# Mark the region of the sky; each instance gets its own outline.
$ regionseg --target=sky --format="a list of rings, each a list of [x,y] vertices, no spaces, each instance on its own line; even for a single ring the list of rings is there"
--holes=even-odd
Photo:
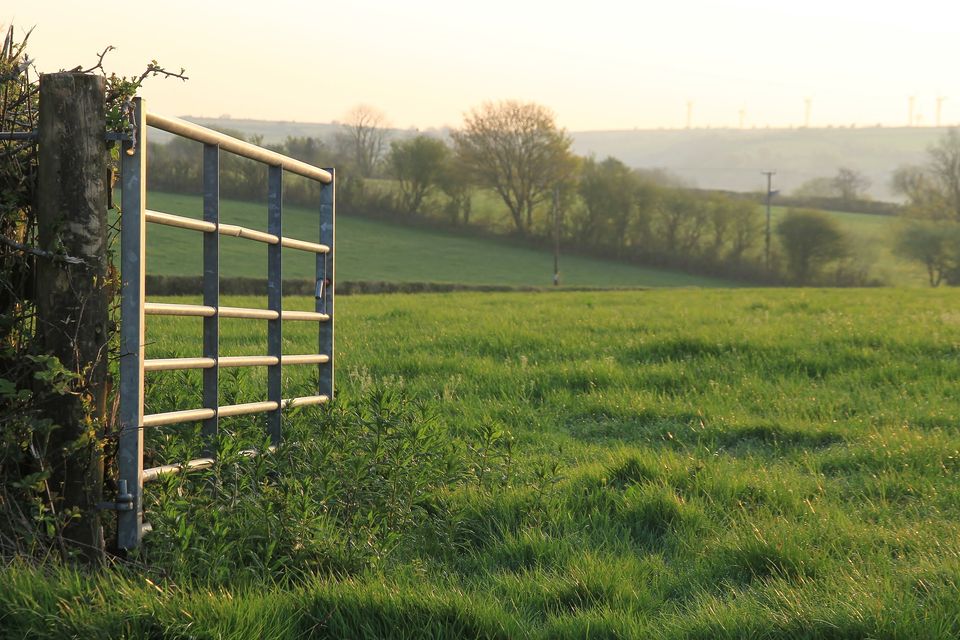
[[[960,123],[960,36],[960,3],[950,0],[853,0],[672,0],[594,1],[487,0],[467,3],[448,0],[373,1],[219,0],[166,0],[161,3],[55,0],[33,0],[0,10],[0,23],[13,24],[20,34],[35,25],[28,50],[40,72],[92,65],[107,44],[117,48],[104,60],[107,70],[127,75],[138,73],[152,59],[176,71],[184,67],[190,81],[151,79],[140,92],[152,111],[166,114],[311,122],[335,122],[356,104],[372,105],[385,113],[391,126],[402,128],[458,127],[465,113],[485,102],[509,99],[537,102],[553,110],[560,125],[571,131],[686,127],[688,114],[694,127],[783,127],[804,125],[809,98],[811,126],[904,126],[910,122],[910,97],[914,97],[913,124],[934,125],[938,97],[942,97],[941,124]]]

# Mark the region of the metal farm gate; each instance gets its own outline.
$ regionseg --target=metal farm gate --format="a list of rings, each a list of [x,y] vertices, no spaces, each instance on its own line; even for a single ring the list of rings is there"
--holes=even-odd
[[[335,174],[183,120],[147,113],[143,99],[134,102],[134,132],[122,146],[121,311],[120,372],[120,431],[118,458],[118,547],[129,550],[139,545],[145,529],[143,518],[143,485],[163,474],[210,467],[214,462],[219,418],[267,412],[267,430],[274,446],[281,441],[281,415],[284,409],[330,402],[334,392],[334,256]],[[203,220],[146,209],[146,129],[150,126],[203,144]],[[203,233],[203,305],[151,303],[145,301],[145,236],[148,223],[193,230]],[[219,158],[224,151],[267,164],[268,168],[267,232],[219,222]],[[256,309],[221,306],[219,296],[219,235],[229,235],[267,244],[267,309]],[[145,359],[145,315],[191,316],[203,318],[202,357],[167,359]],[[208,456],[179,464],[143,469],[144,429],[156,426],[201,421]],[[203,369],[203,406],[144,416],[144,377],[149,371]],[[317,243],[282,236],[282,187],[284,171],[321,182],[319,209],[320,233]],[[316,304],[313,312],[283,310],[281,248],[300,250],[316,254]],[[267,321],[267,354],[224,358],[219,355],[219,318],[241,318]],[[267,366],[266,401],[224,406],[218,404],[219,368]],[[282,354],[282,334],[284,321],[317,322],[319,329],[317,354]],[[292,365],[318,365],[320,383],[315,396],[284,398],[282,386],[281,367]]]

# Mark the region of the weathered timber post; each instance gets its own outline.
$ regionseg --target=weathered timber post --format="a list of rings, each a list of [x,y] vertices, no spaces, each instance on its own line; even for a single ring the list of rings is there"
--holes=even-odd
[[[64,540],[82,556],[97,563],[104,554],[104,535],[96,505],[101,501],[103,479],[102,434],[106,407],[109,304],[109,293],[105,287],[107,271],[107,152],[105,142],[105,82],[102,76],[74,73],[59,73],[40,76],[38,183],[36,206],[40,249],[81,259],[82,265],[38,259],[36,290],[38,331],[45,352],[58,358],[66,369],[79,377],[71,385],[71,392],[44,410],[57,427],[51,435],[51,486],[56,495],[55,507],[62,513],[70,509],[78,514],[64,530]]]

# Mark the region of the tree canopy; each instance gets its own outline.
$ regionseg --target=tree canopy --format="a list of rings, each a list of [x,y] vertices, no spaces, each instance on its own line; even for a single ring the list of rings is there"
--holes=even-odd
[[[570,148],[572,140],[556,123],[553,113],[541,105],[512,101],[486,103],[467,114],[462,130],[452,133],[456,150],[479,184],[493,189],[501,198],[509,210],[517,232],[526,236],[533,227],[535,207],[548,198],[554,187],[571,176],[576,166]]]
[[[780,239],[787,262],[788,273],[795,283],[802,285],[808,284],[829,262],[841,259],[849,254],[849,244],[845,235],[834,218],[820,211],[799,209],[789,211],[785,217],[778,223],[776,231]]]

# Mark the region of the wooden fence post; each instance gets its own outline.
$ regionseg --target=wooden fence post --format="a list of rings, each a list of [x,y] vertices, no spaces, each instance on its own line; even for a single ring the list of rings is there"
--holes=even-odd
[[[65,541],[90,561],[101,561],[104,551],[104,536],[97,505],[102,499],[103,470],[102,441],[107,390],[109,294],[105,286],[107,271],[107,152],[105,142],[105,82],[102,76],[77,73],[59,73],[40,76],[38,184],[36,205],[40,248],[81,259],[82,265],[38,259],[36,289],[38,332],[45,352],[58,358],[66,369],[78,375],[71,387],[73,392],[45,410],[57,427],[51,435],[51,482],[58,510],[75,510],[78,515],[64,530]]]

